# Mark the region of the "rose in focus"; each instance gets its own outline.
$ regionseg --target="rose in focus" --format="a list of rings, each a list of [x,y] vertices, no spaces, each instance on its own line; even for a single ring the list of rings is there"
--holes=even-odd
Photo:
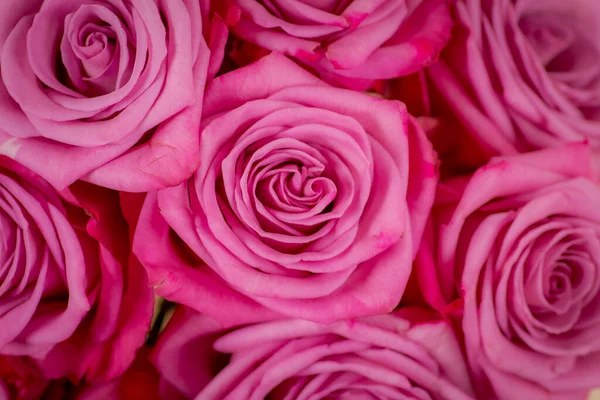
[[[589,147],[580,143],[565,147],[494,159],[469,178],[456,178],[440,184],[433,212],[417,262],[417,271],[421,286],[429,303],[442,312],[454,315],[454,311],[462,310],[462,329],[473,376],[481,399],[585,399],[588,391],[598,385],[600,357],[600,213],[598,206],[600,195]]]
[[[199,163],[197,136],[205,80],[219,68],[227,32],[223,22],[211,20],[208,1],[176,0],[107,0],[97,1],[79,0],[9,1],[0,4],[0,62],[1,66],[0,93],[0,153],[10,156],[42,176],[60,191],[78,179],[121,190],[140,191],[177,184],[188,177]]]
[[[599,36],[600,4],[592,1],[577,0],[573,1],[460,0],[456,3],[454,11],[457,23],[453,37],[438,63],[432,66],[428,74],[440,95],[488,155],[505,155],[558,146],[564,143],[588,141],[595,146],[600,145],[600,51]]]
[[[434,154],[420,127],[407,115],[403,104],[351,91],[329,87],[281,55],[273,54],[250,66],[216,78],[207,89],[204,120],[200,143],[203,162],[192,178],[177,187],[148,194],[137,226],[134,250],[146,268],[157,294],[197,309],[221,321],[242,321],[250,312],[264,312],[269,309],[291,316],[322,322],[391,311],[400,300],[430,207],[437,178]]]
[[[0,355],[31,356],[46,378],[68,377],[75,381],[84,378],[91,382],[108,380],[121,374],[133,359],[136,349],[143,344],[152,315],[153,298],[143,268],[130,254],[128,228],[120,214],[118,194],[89,184],[79,183],[59,195],[47,182],[12,160],[0,157],[0,223],[2,227],[2,268],[0,274]]]
[[[323,78],[355,89],[368,86],[368,82],[378,79],[389,79],[415,72],[434,62],[449,38],[452,24],[448,9],[447,0],[383,0],[367,1],[359,0],[293,1],[281,0],[268,1],[254,0],[233,0],[227,18],[239,20],[232,27],[233,34],[259,47],[285,54],[316,70]]]
[[[249,325],[225,329],[216,321],[182,306],[176,311],[151,356],[162,377],[160,393],[164,399],[257,399],[364,398],[393,399],[409,398],[451,400],[474,400],[466,367],[457,341],[448,323],[434,319],[430,310],[403,309],[394,313],[325,325],[299,320],[256,321]]]

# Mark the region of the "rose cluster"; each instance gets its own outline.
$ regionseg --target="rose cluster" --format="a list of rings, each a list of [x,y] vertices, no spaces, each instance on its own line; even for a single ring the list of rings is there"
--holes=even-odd
[[[585,400],[600,383],[600,40],[600,5],[590,1],[448,0],[6,0],[0,3],[0,400],[81,399],[315,400],[319,399],[442,400]]]

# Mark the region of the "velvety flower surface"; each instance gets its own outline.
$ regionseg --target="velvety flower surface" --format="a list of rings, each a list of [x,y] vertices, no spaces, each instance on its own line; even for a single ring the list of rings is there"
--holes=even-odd
[[[2,66],[0,84],[0,153],[10,156],[41,175],[60,190],[81,178],[99,185],[122,190],[139,191],[177,184],[188,177],[199,163],[197,132],[206,77],[218,69],[227,32],[223,22],[210,21],[209,2],[204,0],[44,0],[7,0],[0,3],[0,62]]]
[[[387,79],[408,74],[420,69],[436,60],[440,51],[449,39],[452,22],[448,9],[447,0],[342,0],[308,1],[294,0],[234,0],[229,12],[229,18],[240,18],[232,28],[236,35],[260,47],[286,54],[314,68],[325,77],[351,87],[361,87],[363,80]]]
[[[451,42],[439,63],[430,68],[430,76],[441,94],[488,154],[510,154],[556,146],[569,142],[580,142],[587,138],[594,146],[600,145],[600,50],[599,37],[600,4],[594,1],[576,0],[571,2],[558,0],[541,1],[511,0],[458,0],[454,11],[457,23]]]
[[[588,145],[574,144],[563,148],[556,148],[493,160],[468,179],[459,178],[440,184],[431,222],[417,262],[421,285],[429,302],[444,313],[463,309],[462,324],[466,349],[480,399],[585,399],[589,388],[597,387],[600,361],[600,188],[594,178]]]
[[[329,399],[380,399],[467,400],[472,399],[469,377],[458,343],[448,323],[433,319],[430,311],[418,309],[405,309],[389,314],[325,325],[299,320],[256,321],[252,324],[225,330],[218,322],[182,306],[177,310],[158,343],[152,357],[162,377],[161,392],[164,399],[179,393],[182,398],[211,399]]]
[[[157,293],[173,301],[184,303],[221,321],[239,322],[253,312],[265,312],[269,309],[291,316],[322,322],[391,311],[400,300],[433,198],[436,176],[434,154],[421,128],[408,116],[402,104],[351,91],[329,87],[280,54],[273,54],[250,66],[216,78],[207,89],[204,120],[200,142],[203,162],[192,178],[177,187],[148,194],[137,227],[134,250],[145,266]]]
[[[108,380],[122,373],[133,359],[136,349],[142,345],[151,320],[153,299],[144,270],[130,254],[128,228],[120,214],[118,194],[89,184],[79,183],[59,195],[47,182],[12,160],[0,157],[0,222],[2,229],[2,254],[0,276],[0,355],[29,356],[35,361],[46,378],[70,377],[74,382],[84,377],[90,381]]]

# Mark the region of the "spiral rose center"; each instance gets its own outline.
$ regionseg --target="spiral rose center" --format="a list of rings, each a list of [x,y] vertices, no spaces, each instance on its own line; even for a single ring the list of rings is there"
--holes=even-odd
[[[556,344],[548,348],[558,349],[563,345],[576,343],[567,336],[578,324],[582,316],[594,311],[593,303],[598,294],[598,288],[592,283],[600,270],[600,260],[597,254],[598,238],[595,231],[584,226],[579,226],[580,222],[569,218],[562,220],[558,217],[555,222],[543,224],[529,231],[528,235],[535,238],[523,251],[520,263],[523,267],[523,283],[518,275],[513,276],[511,308],[513,315],[513,326],[518,336],[531,346],[538,346],[540,337],[552,337]],[[519,288],[524,283],[524,298],[520,299]]]
[[[568,276],[564,276],[567,274],[561,273],[553,274],[550,280],[550,295],[555,296],[559,295],[563,293],[568,285],[569,279],[568,281]]]
[[[600,58],[600,50],[596,44],[588,38],[587,34],[583,32],[576,22],[564,16],[548,14],[541,15],[535,14],[526,16],[520,19],[519,24],[529,43],[552,78],[561,83],[573,88],[584,89],[600,80],[600,68],[597,63]]]
[[[248,131],[244,137],[236,143],[220,164],[222,181],[216,183],[222,200],[220,207],[226,214],[227,219],[245,226],[237,232],[261,247],[269,257],[277,258],[286,257],[290,259],[313,256],[314,248],[333,239],[329,236],[339,228],[343,233],[352,228],[361,215],[351,207],[359,207],[365,196],[363,182],[355,164],[363,166],[364,155],[352,142],[346,143],[352,151],[341,156],[318,132],[322,129],[332,134],[341,136],[341,140],[348,139],[343,132],[319,125],[307,124],[289,128],[271,127]]]
[[[330,179],[319,176],[322,172],[322,168],[316,167],[308,167],[291,163],[287,163],[277,168],[264,176],[258,186],[257,195],[257,199],[272,208],[284,211],[296,212],[300,212],[308,210],[316,206],[324,199],[326,199],[319,213],[323,213],[330,204],[335,193],[335,185]]]
[[[96,27],[98,31],[85,32],[94,27],[87,26],[81,30],[80,36],[85,36],[85,40],[72,44],[73,50],[80,60],[85,73],[88,78],[93,78],[98,76],[104,72],[108,67],[114,56],[116,44],[113,32],[103,27]]]
[[[326,165],[319,158],[318,152],[307,153],[293,149],[285,148],[269,152],[265,157],[255,156],[257,162],[248,164],[248,171],[249,181],[248,192],[254,194],[256,215],[261,228],[273,233],[286,235],[303,236],[309,241],[311,236],[319,231],[328,218],[327,213],[332,209],[337,193],[336,185],[333,180],[326,176]]]
[[[98,96],[113,92],[129,79],[132,69],[134,49],[130,42],[130,33],[114,10],[104,6],[96,5],[84,5],[67,15],[60,49],[60,62],[58,74],[61,78],[62,83],[86,96]]]
[[[556,304],[561,300],[569,301],[572,291],[574,282],[572,282],[572,267],[566,263],[560,261],[552,271],[547,279],[546,286],[546,298],[550,304]]]
[[[550,71],[560,72],[560,68],[565,66],[560,63],[562,56],[573,44],[575,40],[575,34],[567,26],[552,18],[526,17],[520,20],[520,26],[528,39],[530,44],[537,54],[543,64]]]

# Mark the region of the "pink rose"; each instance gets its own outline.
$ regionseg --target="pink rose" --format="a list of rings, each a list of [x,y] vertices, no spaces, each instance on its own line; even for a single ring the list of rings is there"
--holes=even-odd
[[[446,0],[343,0],[308,1],[286,0],[261,1],[255,0],[233,0],[234,5],[229,12],[229,18],[239,18],[239,22],[232,27],[233,32],[241,38],[264,48],[286,54],[313,68],[324,77],[350,87],[359,88],[367,81],[392,78],[412,73],[434,62],[450,37],[451,20]]]
[[[0,154],[8,155],[39,174],[60,190],[79,179],[120,190],[139,191],[177,184],[189,177],[199,162],[197,133],[206,78],[218,69],[227,33],[223,22],[209,23],[208,0],[26,0],[5,0],[0,3],[0,62],[2,66],[0,84]]]
[[[160,338],[152,357],[163,379],[161,391],[162,398],[178,398],[173,394],[180,393],[184,399],[222,400],[243,399],[319,399],[323,398],[358,399],[410,399],[473,400],[469,378],[459,345],[449,324],[432,318],[431,312],[423,309],[403,309],[392,314],[375,316],[326,325],[300,320],[257,321],[253,324],[226,330],[216,321],[183,307],[177,310]]]
[[[597,38],[600,34],[600,3],[592,1],[571,1],[459,0],[454,10],[457,24],[452,40],[438,63],[431,67],[429,75],[442,96],[489,155],[510,154],[557,146],[569,142],[580,142],[587,139],[595,146],[600,145],[600,45]]]
[[[400,300],[432,201],[436,178],[434,154],[420,127],[407,114],[401,103],[328,86],[281,55],[273,54],[250,66],[216,78],[207,89],[200,143],[203,163],[191,178],[177,187],[148,194],[136,231],[134,250],[146,268],[157,295],[188,305],[225,323],[238,323],[253,313],[271,309],[289,316],[322,322],[391,311]]]
[[[84,377],[91,382],[111,379],[124,371],[133,359],[136,349],[143,344],[153,311],[153,297],[144,270],[130,253],[126,222],[120,214],[118,194],[86,183],[77,183],[59,196],[46,182],[12,160],[2,156],[0,160],[0,185],[2,189],[2,200],[0,204],[0,223],[2,227],[3,245],[0,275],[0,354],[33,356],[47,378],[67,376],[75,381]]]
[[[592,167],[590,151],[587,145],[572,144],[565,147],[494,159],[470,178],[459,178],[440,184],[428,232],[418,258],[417,269],[421,285],[430,304],[449,315],[463,310],[462,324],[466,350],[481,399],[585,399],[587,391],[597,385],[600,374],[600,250],[600,186],[592,180],[597,176]]]

